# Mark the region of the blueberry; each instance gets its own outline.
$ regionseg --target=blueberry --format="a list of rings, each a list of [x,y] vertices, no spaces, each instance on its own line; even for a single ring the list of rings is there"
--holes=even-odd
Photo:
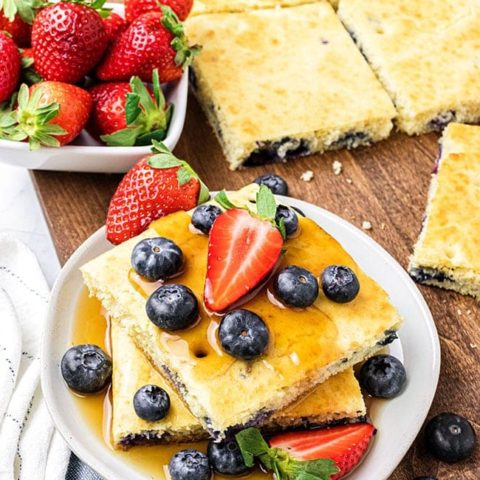
[[[111,359],[102,349],[95,345],[89,344],[82,344],[70,348],[64,355],[61,361],[61,370],[63,378],[69,387],[74,390],[81,393],[94,393],[104,389],[110,381],[112,372],[112,366]]]
[[[476,440],[476,435],[472,426],[468,420],[462,416],[451,413],[441,413],[428,422],[425,429],[425,443],[428,451],[437,458],[442,461],[452,463],[460,461],[469,458],[472,454],[475,448]]]
[[[246,360],[251,360],[259,356],[265,352],[269,341],[269,332],[267,327],[261,318],[253,312],[247,310],[240,309],[229,312],[225,315],[220,324],[219,331],[219,337],[223,348],[226,352],[235,357]]]
[[[305,308],[312,305],[315,301],[318,295],[319,289],[317,280],[312,273],[305,269],[297,266],[289,266],[279,272],[274,281],[274,288],[275,294],[282,303],[292,307]]]
[[[167,392],[163,389],[156,385],[143,385],[135,394],[133,400],[134,409],[138,417],[151,422],[159,421],[166,416],[170,408],[170,398]]]
[[[186,449],[178,452],[171,458],[168,467],[172,480],[209,480],[211,477],[211,470],[208,458],[204,453],[194,449]]]
[[[151,294],[146,303],[146,312],[148,317],[154,324],[163,329],[172,331],[186,328],[195,323],[199,315],[199,311],[198,302],[194,294],[188,287],[177,284],[168,284],[160,287]]]
[[[331,265],[324,270],[322,274],[322,289],[327,298],[337,303],[346,303],[352,301],[358,294],[360,287],[358,280],[354,272],[349,268],[345,266]]]
[[[281,176],[271,173],[262,175],[257,178],[253,181],[259,185],[265,185],[275,194],[287,196],[288,194],[288,184]]]
[[[240,449],[235,439],[231,438],[219,442],[209,441],[207,453],[210,463],[215,471],[221,474],[228,475],[241,475],[250,471],[250,468],[245,465]]]
[[[401,390],[406,380],[406,372],[404,366],[398,359],[392,356],[384,354],[372,357],[365,362],[360,371],[359,376],[359,380],[360,384],[368,394],[374,397],[389,398],[395,397]]]
[[[213,224],[216,219],[222,212],[220,208],[215,205],[209,204],[204,204],[199,206],[195,209],[193,213],[191,222],[194,227],[199,230],[203,233],[208,235]]]
[[[179,272],[183,264],[183,254],[181,250],[175,243],[168,239],[161,237],[143,239],[134,247],[131,257],[131,264],[136,273],[148,280],[152,282],[171,277]]]
[[[275,220],[277,224],[280,224],[281,219],[283,219],[287,236],[292,236],[297,232],[298,228],[298,218],[296,213],[291,209],[280,204],[277,208],[276,213]]]

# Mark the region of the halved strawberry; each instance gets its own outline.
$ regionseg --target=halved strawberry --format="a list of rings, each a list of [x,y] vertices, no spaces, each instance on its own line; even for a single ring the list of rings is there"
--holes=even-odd
[[[275,266],[281,254],[283,243],[283,237],[279,230],[272,222],[271,215],[262,215],[260,209],[262,204],[257,198],[257,208],[260,216],[255,216],[246,210],[237,208],[230,208],[219,216],[215,221],[210,232],[208,250],[208,258],[204,297],[206,307],[215,312],[222,312],[235,303],[250,292],[266,278]],[[275,212],[275,201],[270,191],[265,187],[270,193],[273,204],[273,219]],[[260,190],[267,195],[264,189]]]
[[[375,427],[367,423],[353,424],[322,429],[287,433],[276,436],[270,439],[271,447],[284,449],[294,458],[300,460],[313,460],[321,458],[332,459],[341,471],[330,478],[336,480],[341,478],[353,469],[359,462],[363,456],[375,432]]]
[[[107,239],[113,243],[118,244],[139,234],[146,229],[153,220],[180,210],[189,210],[193,208],[199,203],[205,202],[209,197],[209,191],[198,176],[187,163],[175,157],[165,145],[153,140],[153,154],[142,159],[128,171],[120,183],[110,203],[106,222],[107,232]]]

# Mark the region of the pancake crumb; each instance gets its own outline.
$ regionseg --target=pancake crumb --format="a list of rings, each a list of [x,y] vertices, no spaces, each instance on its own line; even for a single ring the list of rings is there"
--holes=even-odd
[[[302,181],[309,182],[313,179],[314,175],[314,172],[310,170],[306,170],[308,171],[303,172],[300,178]]]

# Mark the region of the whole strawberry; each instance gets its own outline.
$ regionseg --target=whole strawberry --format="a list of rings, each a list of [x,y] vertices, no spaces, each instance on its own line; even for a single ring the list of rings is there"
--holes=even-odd
[[[16,88],[19,81],[21,66],[20,54],[17,47],[11,38],[7,37],[8,36],[0,31],[0,102],[3,102],[9,98]]]
[[[161,11],[161,5],[169,6],[182,22],[188,17],[193,5],[193,0],[163,0],[159,1],[155,0],[124,0],[125,10],[125,14],[127,22],[130,23],[139,16],[145,13],[153,11]]]
[[[127,23],[124,18],[114,12],[109,12],[107,17],[103,18],[103,22],[107,36],[107,39],[109,43],[113,42],[127,27]]]
[[[180,210],[189,210],[208,199],[209,195],[208,190],[198,176],[187,163],[177,158],[162,144],[154,140],[153,154],[140,160],[124,177],[120,183],[110,203],[106,221],[107,239],[113,243],[118,244],[135,236],[146,230],[151,222],[161,217]]]
[[[31,25],[23,21],[19,14],[15,15],[12,21],[9,20],[1,10],[0,12],[0,31],[4,31],[11,35],[12,38],[16,45],[20,47],[29,47],[31,43]]]
[[[108,44],[107,35],[102,19],[97,11],[84,5],[62,1],[47,7],[39,12],[33,23],[32,34],[32,44],[34,52],[36,70],[46,80],[52,80],[70,83],[75,83],[82,79],[100,60]]]
[[[28,140],[31,149],[35,149],[42,145],[52,147],[58,147],[69,143],[75,139],[84,127],[89,117],[92,105],[91,95],[86,91],[74,85],[52,81],[46,81],[35,84],[29,89],[24,83],[20,88],[18,96],[18,105],[15,112],[16,116],[16,132],[10,139],[20,141]]]
[[[162,12],[152,12],[141,15],[119,36],[104,60],[97,70],[97,77],[105,81],[127,81],[133,76],[138,76],[145,81],[149,81],[154,69],[158,69],[160,82],[168,82],[180,78],[184,68],[191,64],[193,57],[199,53],[199,47],[189,47],[183,28],[177,17],[169,7],[162,7]]]
[[[90,91],[93,101],[93,108],[88,127],[89,132],[109,145],[119,146],[150,145],[152,140],[161,140],[165,138],[173,107],[166,108],[165,99],[161,89],[157,70],[155,70],[152,81],[153,91],[148,90],[139,77],[132,77],[129,83],[125,82],[112,82],[104,83],[94,86]]]

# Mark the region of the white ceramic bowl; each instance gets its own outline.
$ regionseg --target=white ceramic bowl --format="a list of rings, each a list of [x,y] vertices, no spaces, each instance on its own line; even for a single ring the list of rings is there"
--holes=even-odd
[[[361,231],[344,220],[320,208],[302,201],[283,197],[280,203],[298,207],[337,239],[365,271],[384,287],[406,321],[400,331],[400,341],[395,341],[390,348],[391,353],[404,361],[408,377],[406,388],[400,396],[390,401],[373,401],[370,407],[370,413],[378,431],[372,447],[363,463],[349,476],[349,480],[386,480],[402,459],[418,433],[430,407],[436,390],[440,365],[440,347],[435,325],[429,310],[417,287],[398,263],[381,247]],[[90,237],[73,255],[64,267],[53,289],[43,341],[42,364],[42,387],[48,407],[57,428],[76,454],[107,480],[146,480],[150,477],[136,470],[117,455],[100,439],[89,428],[76,412],[76,403],[64,383],[59,366],[62,356],[71,343],[75,304],[83,285],[79,267],[112,247],[105,239],[105,231],[103,227]]]
[[[79,137],[71,144],[58,148],[42,147],[35,151],[30,151],[26,143],[0,139],[0,163],[32,169],[86,172],[117,173],[124,173],[142,157],[150,153],[150,146],[112,147],[106,146],[98,142],[84,130]],[[167,136],[163,142],[172,150],[176,145],[183,129],[186,113],[188,90],[188,69],[179,80],[162,86],[167,102],[174,105],[174,109]],[[115,4],[106,5],[118,13],[123,14],[123,5]]]

